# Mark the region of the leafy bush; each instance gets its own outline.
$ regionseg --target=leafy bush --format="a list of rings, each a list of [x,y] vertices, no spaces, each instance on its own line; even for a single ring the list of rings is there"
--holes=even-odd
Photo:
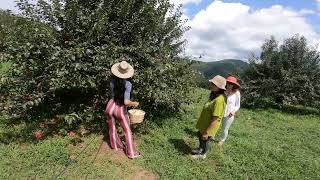
[[[287,38],[281,46],[273,37],[265,42],[262,47],[262,52],[260,58],[254,57],[250,59],[250,66],[241,77],[243,84],[244,101],[246,105],[255,106],[263,106],[291,104],[297,104],[316,107],[320,108],[320,59],[319,52],[314,48],[307,45],[307,40],[302,36],[296,35],[288,39]],[[261,104],[262,100],[266,103]]]
[[[7,61],[12,63],[12,72],[4,76],[1,80],[1,93],[4,99],[2,107],[10,105],[10,109],[4,112],[16,118],[33,119],[40,119],[65,116],[69,123],[74,121],[77,125],[80,118],[83,123],[92,123],[92,120],[102,118],[106,102],[109,95],[108,85],[111,65],[124,59],[134,66],[136,73],[132,80],[133,84],[133,98],[141,102],[144,109],[148,110],[153,109],[150,113],[157,114],[164,108],[176,111],[181,103],[188,101],[186,94],[194,85],[194,75],[189,63],[184,63],[178,55],[181,51],[185,42],[181,37],[188,28],[181,19],[181,9],[174,9],[168,0],[162,1],[152,0],[146,1],[124,0],[115,1],[103,0],[90,0],[86,1],[68,0],[39,0],[35,5],[28,3],[28,0],[20,0],[17,4],[22,12],[22,16],[14,16],[7,12],[2,12],[0,35],[0,54],[1,62]],[[8,17],[14,21],[7,21]]]

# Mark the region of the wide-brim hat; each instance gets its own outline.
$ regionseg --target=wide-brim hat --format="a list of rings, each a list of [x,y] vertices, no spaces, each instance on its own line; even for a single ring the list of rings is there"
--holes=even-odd
[[[227,83],[231,83],[237,86],[237,88],[240,88],[240,86],[239,82],[238,82],[236,77],[232,76],[228,76],[227,79]]]
[[[212,82],[214,84],[220,89],[226,90],[226,82],[227,82],[225,78],[219,75],[216,76],[209,80],[209,82]]]
[[[125,61],[121,61],[120,63],[115,63],[111,68],[111,70],[112,74],[122,79],[126,79],[132,77],[134,73],[134,69],[129,63]]]

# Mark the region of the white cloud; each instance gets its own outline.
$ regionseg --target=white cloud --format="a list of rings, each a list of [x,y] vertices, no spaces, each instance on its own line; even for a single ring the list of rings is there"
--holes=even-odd
[[[279,41],[292,36],[298,33],[305,36],[309,40],[312,45],[320,42],[320,36],[317,34],[312,26],[306,22],[305,18],[300,13],[283,7],[279,5],[271,6],[273,7],[257,10],[252,10],[249,6],[238,3],[225,3],[221,1],[215,1],[205,9],[197,13],[193,19],[188,24],[192,29],[186,33],[185,37],[188,41],[185,54],[198,57],[200,54],[204,54],[204,60],[215,60],[227,58],[232,58],[247,59],[247,58],[251,52],[258,53],[263,42],[273,34]]]
[[[312,15],[317,14],[317,12],[313,10],[309,9],[303,9],[299,11],[299,14],[304,15]]]
[[[316,1],[318,4],[318,9],[320,9],[320,0],[316,0]]]

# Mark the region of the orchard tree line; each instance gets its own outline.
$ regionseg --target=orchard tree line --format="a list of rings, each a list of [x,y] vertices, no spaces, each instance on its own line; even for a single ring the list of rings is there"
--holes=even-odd
[[[57,119],[69,125],[88,124],[94,124],[98,121],[104,120],[103,110],[110,94],[109,85],[111,65],[122,60],[126,60],[136,68],[136,75],[130,80],[134,83],[132,97],[141,102],[141,108],[145,110],[152,116],[164,113],[169,114],[180,111],[180,104],[190,102],[191,92],[201,80],[195,71],[191,67],[190,60],[179,56],[185,45],[183,35],[188,29],[181,17],[181,8],[176,8],[167,0],[40,0],[34,5],[27,0],[16,1],[21,13],[17,16],[8,11],[0,11],[0,57],[1,63],[9,63],[11,68],[1,75],[0,93],[1,97],[1,112],[2,116],[14,121],[18,120],[31,121]],[[316,49],[308,45],[306,39],[302,36],[296,35],[287,39],[281,44],[272,37],[263,44],[261,56],[249,59],[250,67],[240,75],[242,84],[243,104],[252,107],[259,107],[273,105],[296,104],[320,108],[320,63],[319,53]]]
[[[262,46],[262,51],[260,57],[252,57],[249,61],[249,68],[240,76],[244,85],[242,89],[243,93],[243,98],[245,105],[252,107],[259,107],[276,106],[280,107],[284,105],[300,105],[317,108],[320,110],[320,55],[316,47],[307,44],[306,38],[297,34],[292,37],[287,39],[281,44],[273,37],[267,40]]]
[[[26,0],[20,0],[16,3],[22,14],[15,15],[7,11],[2,11],[0,21],[1,25],[0,34],[0,54],[1,62],[10,62],[13,66],[6,75],[2,74],[0,91],[1,95],[2,111],[8,118],[21,119],[28,121],[34,121],[38,119],[45,119],[56,118],[64,120],[69,124],[92,123],[96,120],[104,120],[103,113],[109,94],[110,66],[124,59],[134,66],[136,73],[132,79],[134,90],[131,97],[141,102],[141,108],[147,111],[149,115],[156,115],[164,112],[168,114],[179,111],[180,104],[189,102],[188,94],[195,85],[195,74],[188,62],[177,55],[184,49],[185,41],[182,37],[184,33],[188,29],[181,17],[182,13],[180,7],[175,7],[167,0],[38,0],[35,5]]]

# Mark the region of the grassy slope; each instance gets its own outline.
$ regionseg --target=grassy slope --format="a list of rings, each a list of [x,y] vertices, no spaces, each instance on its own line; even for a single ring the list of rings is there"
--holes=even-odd
[[[217,144],[212,144],[212,148],[207,159],[202,161],[192,160],[189,154],[189,147],[197,147],[197,139],[195,136],[195,123],[201,109],[201,105],[204,100],[200,103],[188,108],[189,113],[184,116],[182,120],[172,119],[161,128],[155,130],[150,134],[142,137],[141,149],[146,153],[145,157],[138,161],[147,168],[151,169],[159,174],[161,178],[166,179],[256,179],[300,179],[304,178],[315,179],[320,179],[320,147],[318,141],[320,136],[319,127],[320,129],[319,116],[300,116],[285,114],[275,110],[258,110],[254,111],[243,109],[238,115],[231,129],[229,139],[224,147],[218,147]],[[202,92],[201,96],[206,98],[206,92]]]
[[[35,144],[31,143],[21,144],[12,143],[8,145],[0,145],[0,155],[1,159],[0,164],[0,179],[52,179],[62,172],[64,172],[58,179],[85,179],[86,176],[89,179],[133,179],[140,176],[141,172],[146,176],[153,177],[151,173],[144,170],[126,157],[120,152],[116,152],[112,151],[104,144],[100,151],[96,156],[97,151],[101,142],[99,136],[93,135],[84,139],[84,142],[76,146],[70,145],[70,138],[51,138]],[[71,163],[68,167],[64,173],[65,165],[72,159],[75,159],[75,163]]]
[[[129,160],[123,156],[115,155],[113,151],[103,148],[93,164],[92,161],[99,146],[99,135],[93,135],[83,138],[84,142],[72,147],[68,138],[49,138],[38,143],[31,142],[23,143],[13,142],[9,144],[0,144],[0,179],[23,179],[27,178],[47,179],[52,177],[63,170],[64,166],[68,161],[68,157],[76,156],[77,161],[69,168],[62,178],[73,179],[85,178],[92,179],[133,179],[136,173],[142,171],[141,166],[157,174],[162,179],[267,179],[320,179],[320,147],[318,142],[320,135],[319,116],[310,115],[306,116],[286,114],[275,110],[253,110],[242,109],[238,115],[231,129],[229,139],[222,148],[213,143],[207,159],[203,160],[191,160],[189,153],[190,147],[197,147],[194,127],[202,105],[207,95],[207,91],[197,91],[196,97],[204,97],[199,102],[185,107],[186,111],[181,120],[177,118],[165,119],[161,126],[147,121],[142,125],[138,125],[142,133],[137,135],[140,150],[144,152],[144,157],[135,161]],[[13,130],[13,127],[0,125],[0,135]],[[88,143],[89,145],[82,155],[77,155]],[[145,131],[146,127],[150,129]]]

